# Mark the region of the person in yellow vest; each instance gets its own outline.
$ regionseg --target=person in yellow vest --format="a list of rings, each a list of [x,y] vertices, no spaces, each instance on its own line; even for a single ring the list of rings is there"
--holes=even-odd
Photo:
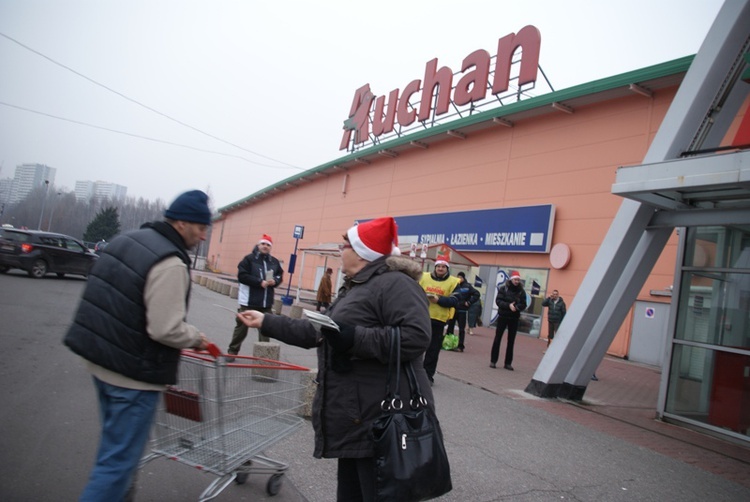
[[[455,277],[450,276],[449,262],[439,257],[436,261],[433,272],[424,272],[420,281],[420,285],[425,291],[430,302],[429,313],[431,320],[431,341],[424,358],[424,368],[431,383],[433,383],[442,344],[445,326],[450,317],[451,309],[457,306],[459,298],[453,294],[460,281]]]

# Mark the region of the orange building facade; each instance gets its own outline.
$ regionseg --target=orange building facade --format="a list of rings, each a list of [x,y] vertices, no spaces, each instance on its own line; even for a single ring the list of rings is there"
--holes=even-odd
[[[483,297],[487,317],[494,302],[494,282],[498,271],[519,270],[529,293],[534,282],[540,291],[534,296],[540,300],[556,288],[570,309],[583,279],[623,199],[611,193],[617,167],[640,164],[693,58],[689,57],[496,108],[364,148],[266,188],[223,208],[214,223],[207,258],[212,269],[233,275],[240,260],[250,252],[262,234],[270,234],[274,240],[273,255],[284,262],[285,282],[276,293],[316,290],[322,268],[329,266],[338,272],[338,262],[325,255],[310,254],[298,260],[290,281],[288,267],[297,244],[300,250],[321,244],[341,242],[342,235],[355,221],[387,215],[398,217],[506,208],[553,205],[553,219],[547,252],[495,252],[464,250],[460,253],[480,266],[461,267],[484,280]],[[679,240],[675,232],[638,296],[638,301],[669,306]],[[630,357],[635,306],[620,328],[607,353],[620,357]],[[528,314],[539,321],[526,334],[546,337],[545,317],[537,300],[535,310]],[[551,260],[552,249],[569,251],[562,261]],[[304,237],[296,242],[292,232],[297,225],[304,226]]]

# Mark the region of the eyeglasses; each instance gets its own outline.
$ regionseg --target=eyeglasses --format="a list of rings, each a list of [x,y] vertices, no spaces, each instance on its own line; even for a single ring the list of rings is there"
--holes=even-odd
[[[350,250],[352,247],[352,245],[347,243],[342,243],[344,244],[339,244],[338,247],[339,251],[341,252],[345,249],[349,248]]]

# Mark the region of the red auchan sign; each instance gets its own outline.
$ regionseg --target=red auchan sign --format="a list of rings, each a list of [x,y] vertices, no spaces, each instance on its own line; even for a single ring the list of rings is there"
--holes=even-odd
[[[418,120],[422,122],[448,112],[451,104],[462,106],[485,99],[489,89],[493,97],[509,89],[512,55],[522,46],[522,55],[518,80],[518,87],[536,81],[541,40],[540,32],[535,26],[524,26],[518,33],[512,33],[499,39],[491,90],[489,86],[491,56],[486,50],[480,49],[469,54],[463,61],[459,81],[453,86],[453,71],[445,66],[438,68],[437,58],[427,62],[423,80],[414,80],[407,84],[402,92],[398,88],[391,91],[386,100],[386,96],[375,96],[367,83],[355,91],[349,117],[344,123],[344,131],[339,150],[346,149],[354,135],[354,144],[364,143],[370,136],[370,122],[372,126],[372,134],[374,138],[394,131],[396,124],[406,127]],[[409,106],[410,99],[421,92],[418,108]],[[432,102],[436,102],[433,113]]]

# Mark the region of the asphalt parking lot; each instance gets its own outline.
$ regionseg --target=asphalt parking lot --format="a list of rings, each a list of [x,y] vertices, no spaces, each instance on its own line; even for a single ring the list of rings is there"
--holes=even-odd
[[[649,411],[603,401],[607,385],[615,385],[629,371],[626,363],[614,361],[600,367],[598,388],[589,387],[590,404],[582,406],[536,398],[522,392],[533,371],[533,358],[540,359],[543,342],[534,338],[517,342],[528,354],[514,362],[515,372],[488,368],[485,346],[492,342],[489,331],[467,339],[466,353],[442,353],[433,388],[452,466],[454,490],[440,500],[512,500],[525,501],[570,499],[579,501],[686,500],[750,500],[750,464],[741,457],[748,449],[680,430],[669,436],[674,426],[657,423],[653,431],[616,417]],[[32,280],[22,273],[0,274],[0,316],[5,349],[0,356],[1,399],[0,424],[4,433],[0,437],[0,499],[4,501],[46,501],[75,500],[85,483],[98,440],[98,418],[93,386],[79,360],[60,343],[86,281],[76,278]],[[251,477],[246,485],[230,485],[216,500],[334,501],[336,461],[312,459],[312,431],[308,421],[291,436],[272,444],[265,453],[290,465],[280,492],[275,498],[265,494],[265,476]],[[164,458],[147,464],[140,474],[137,500],[166,502],[196,499],[215,476]],[[214,305],[235,308],[235,300],[194,284],[189,317],[221,347],[228,345],[234,320],[231,313]],[[280,358],[308,366],[315,365],[314,353],[282,345]],[[251,336],[242,351],[250,353]]]

